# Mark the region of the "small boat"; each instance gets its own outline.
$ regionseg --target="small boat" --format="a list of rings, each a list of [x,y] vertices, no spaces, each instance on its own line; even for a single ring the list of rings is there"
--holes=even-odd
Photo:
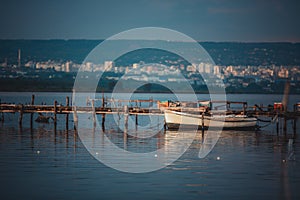
[[[248,116],[243,114],[228,114],[230,115],[222,114],[215,114],[217,115],[207,113],[199,114],[190,113],[171,110],[165,110],[164,113],[165,118],[165,122],[169,130],[170,129],[187,128],[201,128],[203,127],[207,129],[209,127],[215,128],[232,129],[252,129],[256,128],[257,122],[257,118]]]
[[[36,122],[41,123],[49,123],[49,119],[55,120],[53,119],[55,118],[48,116],[44,116],[43,114],[39,113],[39,115],[35,120]]]

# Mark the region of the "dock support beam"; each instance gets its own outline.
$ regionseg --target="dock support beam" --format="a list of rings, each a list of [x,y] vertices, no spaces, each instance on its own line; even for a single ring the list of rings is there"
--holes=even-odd
[[[124,107],[124,125],[126,134],[127,134],[128,126],[128,107],[126,104]]]
[[[106,114],[103,113],[102,116],[102,131],[105,132],[105,120]]]
[[[95,106],[95,102],[93,98],[91,102],[92,104],[92,113],[93,123],[93,127],[96,127],[96,115]]]
[[[20,113],[19,120],[19,125],[22,126],[23,114],[23,108],[24,110],[23,105],[22,103],[21,105]]]
[[[57,102],[55,99],[54,104],[54,129],[56,133],[57,121]]]
[[[279,117],[277,113],[276,124],[276,131],[278,137],[279,134]]]
[[[54,123],[56,123],[57,119],[57,102],[55,99],[54,104]]]
[[[66,130],[68,130],[69,124],[69,113],[67,113],[66,116]],[[69,106],[69,98],[67,95],[66,100],[66,105],[68,109]]]
[[[76,106],[73,106],[73,114],[74,126],[74,130],[76,130],[78,126],[78,121],[77,110]]]
[[[204,114],[203,112],[201,117],[202,125],[202,129],[201,127],[202,131],[202,139],[204,139]]]
[[[127,140],[128,124],[128,118],[129,116],[128,111],[128,107],[126,104],[124,107],[124,132],[123,136],[124,144],[124,148],[126,151],[127,147]]]
[[[138,122],[138,114],[136,114],[135,117],[135,122],[136,128],[137,130]]]
[[[33,117],[34,113],[31,113],[30,118],[30,126],[32,130],[33,122]],[[31,98],[31,104],[33,107],[35,99],[35,95],[33,94]]]

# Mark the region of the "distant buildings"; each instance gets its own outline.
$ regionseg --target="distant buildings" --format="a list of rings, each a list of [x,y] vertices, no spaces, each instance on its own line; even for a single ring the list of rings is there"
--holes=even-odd
[[[292,85],[299,86],[300,84],[300,66],[278,66],[274,65],[244,66],[238,65],[240,66],[227,65],[229,66],[214,65],[206,63],[195,64],[195,63],[185,65],[179,62],[181,60],[166,61],[165,64],[147,64],[143,62],[135,63],[128,66],[118,66],[112,61],[105,61],[104,63],[96,64],[91,62],[87,62],[80,64],[69,61],[55,61],[51,60],[40,62],[29,61],[24,64],[21,63],[21,52],[19,49],[18,54],[17,64],[9,65],[5,59],[3,63],[0,63],[1,69],[1,78],[8,78],[25,77],[30,78],[39,77],[38,73],[42,72],[44,70],[50,72],[49,78],[55,77],[55,72],[62,72],[70,74],[74,78],[75,76],[70,73],[76,73],[79,69],[85,72],[89,72],[94,75],[95,72],[110,72],[105,75],[107,80],[112,81],[118,81],[121,77],[126,80],[143,81],[149,81],[158,83],[173,82],[185,82],[188,80],[193,86],[214,85],[222,88],[224,82],[225,86],[230,88],[250,88],[254,85],[257,85],[265,91],[272,91],[276,90],[276,86],[272,89],[272,85],[283,82],[287,79],[291,80]],[[205,81],[201,75],[203,75],[207,78],[211,79],[209,83]],[[87,73],[86,77],[91,76]]]

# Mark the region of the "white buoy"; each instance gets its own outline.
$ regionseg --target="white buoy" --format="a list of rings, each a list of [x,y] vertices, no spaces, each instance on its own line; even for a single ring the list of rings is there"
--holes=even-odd
[[[156,153],[154,156],[157,157],[158,157]]]
[[[41,154],[40,153],[39,149],[38,151],[36,151],[37,154]]]
[[[220,157],[218,155],[217,160],[220,160]]]

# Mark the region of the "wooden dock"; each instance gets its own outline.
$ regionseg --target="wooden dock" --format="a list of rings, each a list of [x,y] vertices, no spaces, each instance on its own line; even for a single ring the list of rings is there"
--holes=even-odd
[[[68,127],[69,115],[73,113],[74,123],[76,123],[78,113],[88,113],[93,114],[93,120],[96,121],[96,115],[102,115],[102,126],[104,126],[105,118],[105,114],[117,114],[115,113],[126,115],[136,115],[136,124],[138,115],[164,115],[164,109],[176,110],[178,111],[199,113],[210,112],[204,107],[187,107],[187,105],[198,104],[199,106],[199,102],[182,102],[178,107],[176,103],[171,104],[167,102],[163,107],[161,107],[162,103],[159,101],[151,99],[133,100],[115,100],[102,97],[102,99],[87,99],[86,106],[78,106],[70,105],[69,97],[66,97],[66,101],[65,105],[58,105],[57,101],[53,101],[53,105],[34,105],[35,97],[36,96],[32,95],[31,104],[26,105],[22,104],[18,104],[0,103],[0,113],[2,113],[0,120],[4,121],[3,113],[19,113],[19,124],[22,125],[23,115],[26,114],[31,114],[31,124],[32,122],[34,113],[51,113],[55,126],[57,119],[57,115],[60,114],[66,115],[66,127]],[[296,131],[297,120],[300,115],[300,103],[294,105],[293,111],[287,111],[287,109],[270,107],[270,106],[265,107],[262,105],[247,106],[247,102],[232,102],[228,101],[224,103],[228,114],[241,114],[241,113],[258,117],[266,117],[276,121],[278,130],[280,121],[283,121],[283,130],[286,134],[287,126],[287,120],[293,120],[293,130]],[[241,104],[242,106],[239,111],[230,107],[234,104]],[[95,101],[100,101],[101,106],[95,106]],[[143,107],[142,104],[146,104],[148,105]],[[277,120],[282,119],[284,120]]]

